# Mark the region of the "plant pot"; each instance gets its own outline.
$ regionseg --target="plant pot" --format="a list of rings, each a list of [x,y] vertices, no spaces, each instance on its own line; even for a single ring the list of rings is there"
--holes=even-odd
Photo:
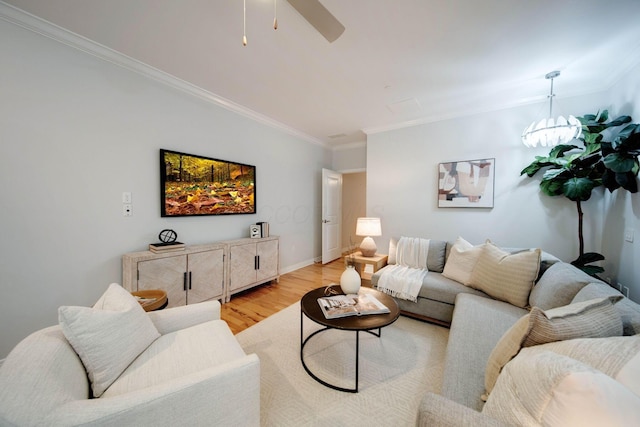
[[[342,274],[340,280],[340,286],[344,294],[358,294],[361,284],[361,280],[360,276],[356,270],[353,265],[349,265]]]

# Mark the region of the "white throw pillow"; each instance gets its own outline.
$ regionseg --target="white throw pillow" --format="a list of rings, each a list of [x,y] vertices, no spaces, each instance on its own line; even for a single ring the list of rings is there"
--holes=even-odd
[[[149,346],[160,335],[150,319],[135,298],[118,284],[112,283],[93,307],[61,306],[58,311],[60,325],[65,336],[82,361],[90,379],[94,397],[99,397],[114,382],[133,360]]]
[[[640,397],[609,376],[574,359],[548,351],[541,346],[526,348],[506,366],[482,412],[509,424],[520,425],[546,425],[563,426],[640,425]]]
[[[474,268],[482,251],[483,245],[474,246],[461,237],[458,237],[451,249],[444,268],[442,275],[465,285],[468,285]]]

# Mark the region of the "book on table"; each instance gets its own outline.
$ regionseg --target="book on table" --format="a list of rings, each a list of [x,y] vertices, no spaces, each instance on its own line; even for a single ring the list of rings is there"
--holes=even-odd
[[[347,295],[338,295],[318,298],[318,302],[323,312],[324,316],[328,319],[332,319],[351,316],[369,315],[378,314],[384,314],[390,312],[389,308],[382,304],[378,299],[371,295],[367,294],[351,294]]]

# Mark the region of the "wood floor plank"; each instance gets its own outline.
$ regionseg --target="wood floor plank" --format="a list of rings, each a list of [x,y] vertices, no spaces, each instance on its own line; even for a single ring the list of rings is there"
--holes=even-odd
[[[339,283],[340,276],[344,270],[344,262],[342,258],[324,265],[317,263],[280,276],[279,284],[274,282],[259,286],[232,296],[231,301],[221,306],[221,318],[226,321],[233,333],[236,334],[298,301],[309,291],[333,283]]]

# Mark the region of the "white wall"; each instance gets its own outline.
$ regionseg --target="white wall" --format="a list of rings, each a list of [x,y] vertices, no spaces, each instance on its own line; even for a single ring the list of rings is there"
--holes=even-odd
[[[367,165],[366,162],[366,142],[357,143],[349,144],[345,146],[336,148],[333,151],[333,170],[340,172],[360,172],[365,170]]]
[[[640,257],[640,193],[632,194],[626,191],[617,190],[613,193],[605,192],[605,208],[603,242],[602,252],[607,258],[605,265],[607,276],[611,278],[614,283],[619,283],[629,288],[630,298],[640,302],[640,265],[638,261]],[[617,83],[607,95],[611,100],[610,116],[615,117],[622,115],[630,115],[635,123],[640,123],[640,76],[640,65],[627,74],[623,80]],[[634,242],[628,242],[624,240],[625,229],[634,230]]]
[[[520,171],[538,156],[548,154],[547,148],[528,149],[521,143],[520,136],[524,127],[540,114],[541,106],[538,104],[416,126],[367,136],[367,216],[381,216],[384,235],[376,240],[379,248],[387,248],[389,237],[404,235],[446,240],[453,240],[460,235],[476,245],[488,238],[500,246],[517,247],[539,247],[567,261],[575,259],[578,253],[577,222],[576,205],[563,197],[548,197],[539,191],[539,180],[520,176]],[[496,158],[494,209],[437,208],[437,192],[438,162],[491,158]],[[601,247],[602,223],[602,197],[597,195],[583,205],[585,212],[584,224],[587,251],[599,251]],[[594,112],[608,105],[601,105],[602,94],[575,98],[559,99],[556,103],[556,113],[581,115]]]
[[[111,282],[121,282],[121,254],[144,249],[165,228],[176,229],[180,241],[192,244],[248,236],[248,225],[257,221],[270,221],[272,234],[281,236],[280,251],[281,271],[287,271],[311,263],[320,253],[320,215],[321,167],[331,167],[331,151],[234,113],[150,79],[21,28],[0,20],[0,95],[0,164],[2,237],[0,243],[1,298],[0,307],[0,359],[20,340],[34,330],[57,323],[57,308],[62,305],[91,305]],[[192,218],[160,218],[159,193],[159,148],[164,148],[257,165],[257,214]],[[133,217],[123,218],[121,196],[124,191],[133,192]]]

